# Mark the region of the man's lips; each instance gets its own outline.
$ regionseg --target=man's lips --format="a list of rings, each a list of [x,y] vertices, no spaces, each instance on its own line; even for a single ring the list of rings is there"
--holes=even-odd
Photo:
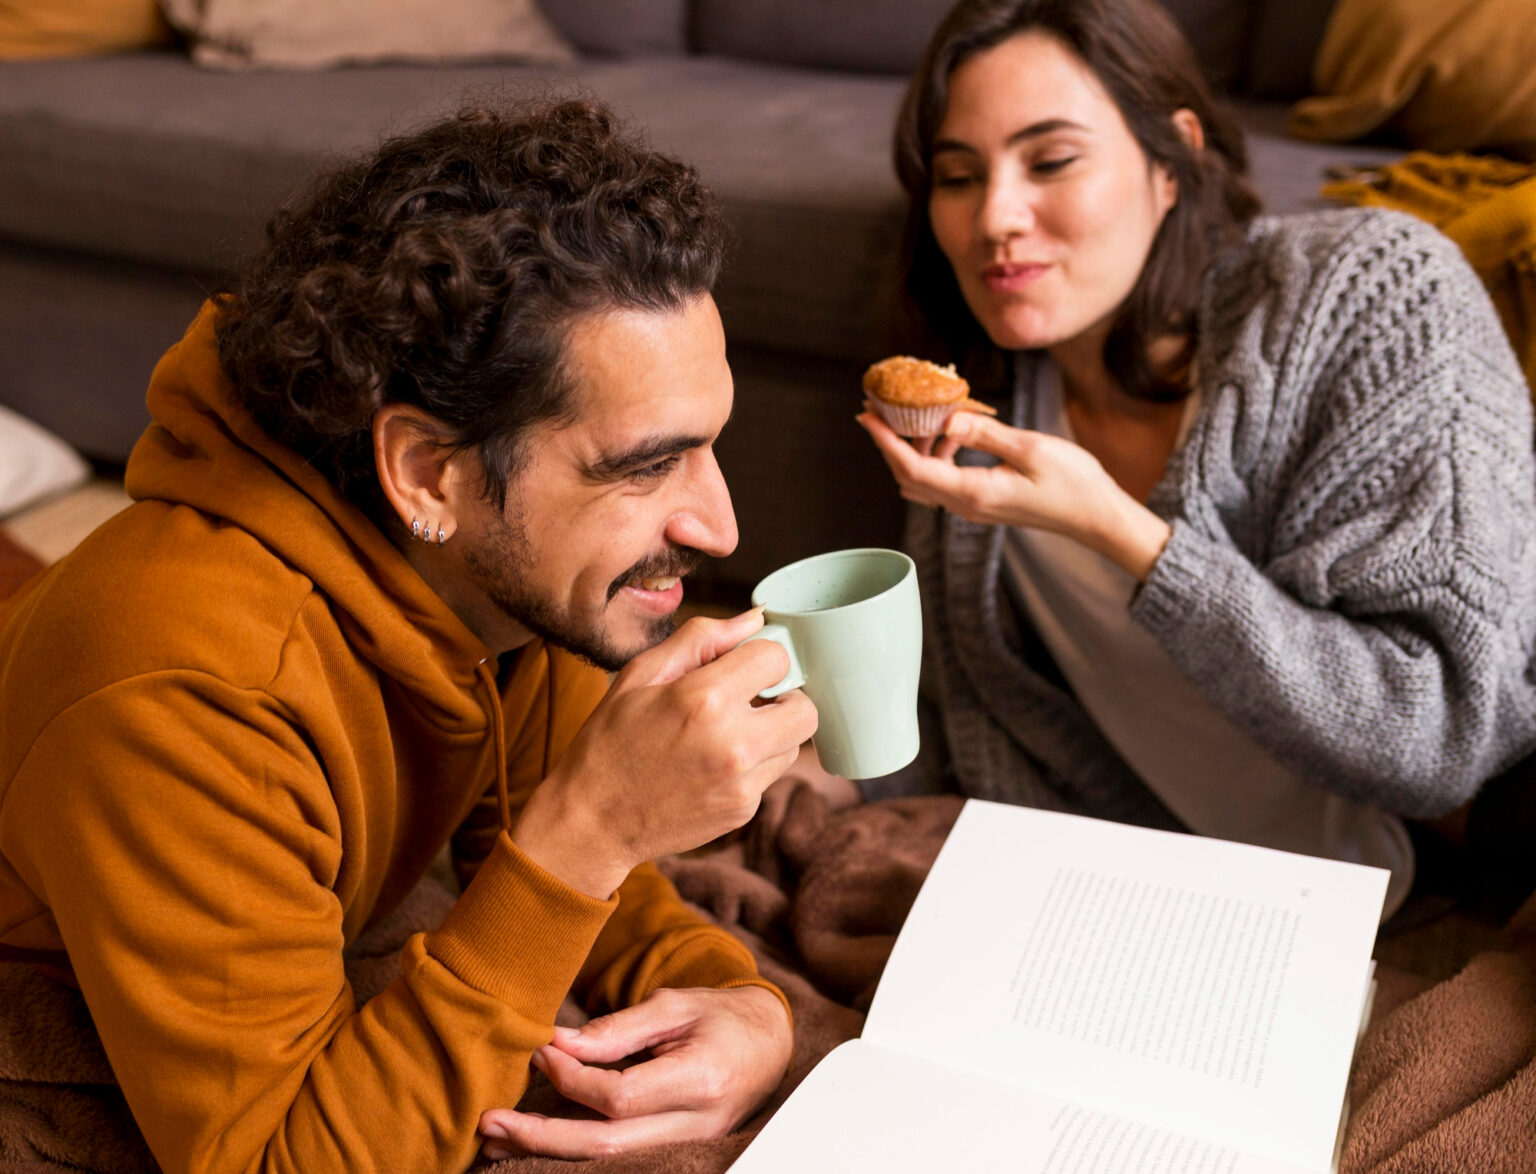
[[[669,615],[680,606],[683,596],[683,582],[679,576],[658,576],[629,581],[621,589],[632,604],[657,615]]]
[[[610,584],[607,595],[611,601],[621,589],[628,588],[636,591],[667,595],[679,589],[681,579],[694,571],[700,560],[698,553],[688,548],[677,548],[642,560],[634,565],[624,574]]]
[[[981,272],[981,278],[984,285],[993,292],[1013,292],[1031,285],[1047,272],[1049,265],[1038,262],[1004,262],[986,266]]]
[[[655,592],[665,592],[670,590],[680,582],[681,576],[658,577],[646,578],[629,585],[636,586],[643,590]]]

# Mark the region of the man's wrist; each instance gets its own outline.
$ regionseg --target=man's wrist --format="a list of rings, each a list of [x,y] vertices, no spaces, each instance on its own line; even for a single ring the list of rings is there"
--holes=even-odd
[[[550,778],[536,788],[519,815],[510,836],[522,852],[542,868],[574,889],[601,900],[607,900],[630,873],[634,864],[616,850],[602,832],[601,821],[588,818],[580,805],[569,801],[566,790]]]

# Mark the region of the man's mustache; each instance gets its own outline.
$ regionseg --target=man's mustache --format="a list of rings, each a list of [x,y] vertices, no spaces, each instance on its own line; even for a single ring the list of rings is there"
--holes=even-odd
[[[639,561],[612,582],[607,592],[607,599],[611,600],[621,588],[649,578],[682,577],[693,573],[705,555],[697,549],[684,546],[672,546],[667,549],[647,556]]]

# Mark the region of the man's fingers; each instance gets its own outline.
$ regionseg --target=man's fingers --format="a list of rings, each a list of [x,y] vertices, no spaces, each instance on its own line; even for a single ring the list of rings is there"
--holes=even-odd
[[[722,619],[701,616],[690,619],[662,643],[636,656],[620,675],[622,679],[644,685],[665,684],[712,662],[762,628],[763,622],[761,610],[754,608],[736,616]]]
[[[683,992],[665,988],[634,1006],[591,1020],[580,1028],[556,1027],[552,1046],[585,1063],[611,1063],[679,1037],[697,1022],[697,1012]]]
[[[489,1139],[482,1148],[483,1157],[493,1161],[522,1154],[536,1154],[567,1159],[581,1159],[614,1155],[643,1147],[673,1141],[688,1140],[707,1135],[696,1115],[685,1112],[667,1113],[641,1117],[600,1121],[587,1121],[548,1117],[509,1110],[491,1110],[481,1117],[481,1130]]]
[[[535,1053],[534,1061],[558,1092],[569,1099],[612,1118],[630,1118],[686,1109],[710,1109],[713,1100],[708,1077],[697,1057],[685,1058],[688,1049],[682,1048],[621,1070],[586,1065],[555,1047],[546,1047]]]

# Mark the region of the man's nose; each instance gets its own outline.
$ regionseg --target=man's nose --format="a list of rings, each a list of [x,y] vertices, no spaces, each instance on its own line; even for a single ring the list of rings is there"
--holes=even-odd
[[[701,454],[695,476],[689,479],[687,487],[688,500],[672,514],[667,529],[667,539],[678,545],[695,548],[713,557],[723,557],[735,550],[739,535],[728,488],[712,450]]]

